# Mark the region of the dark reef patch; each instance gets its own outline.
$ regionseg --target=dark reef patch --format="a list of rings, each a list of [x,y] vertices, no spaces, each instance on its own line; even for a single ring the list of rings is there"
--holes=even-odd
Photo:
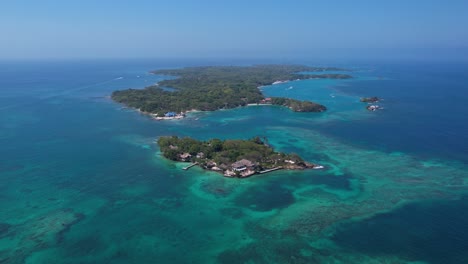
[[[10,230],[10,228],[13,226],[7,223],[0,223],[0,237],[2,237],[6,235]]]
[[[72,226],[77,223],[81,221],[85,218],[85,215],[81,213],[76,213],[74,214],[75,220],[70,222],[65,222],[61,224],[63,227],[63,229],[58,232],[56,236],[57,238],[57,242],[60,243],[64,240],[64,236],[67,231],[69,231]],[[71,209],[67,210],[65,210],[71,212]]]
[[[291,189],[285,188],[281,181],[273,181],[275,182],[270,182],[262,186],[251,187],[246,191],[238,196],[235,200],[236,205],[243,207],[247,207],[253,210],[260,211],[267,211],[276,209],[284,208],[295,202]]]
[[[0,172],[8,173],[9,172],[15,172],[21,170],[25,168],[25,166],[20,164],[8,164],[4,165],[0,165]]]
[[[411,260],[421,260],[435,264],[468,263],[468,251],[466,247],[468,243],[468,197],[463,199],[455,201],[447,201],[425,202],[410,204],[388,213],[384,213],[362,221],[343,224],[332,238],[336,243],[344,248],[375,255],[396,255]]]
[[[330,188],[334,189],[347,190],[352,190],[350,181],[353,177],[349,174],[341,175],[339,176],[327,174],[327,175],[311,173],[310,178],[309,177],[310,183],[311,183],[315,185],[325,185]]]
[[[243,217],[245,215],[241,209],[232,207],[233,208],[229,207],[230,208],[222,208],[220,211],[222,215],[229,217],[233,219],[239,219]]]
[[[91,255],[95,252],[102,252],[107,248],[106,243],[102,239],[98,232],[91,235],[83,237],[77,240],[70,243],[65,243],[64,247],[63,247],[67,255],[71,257],[76,257],[87,256]]]
[[[321,263],[319,259],[319,253],[308,245],[305,241],[297,237],[288,237],[284,238],[271,239],[269,238],[261,239],[239,248],[230,248],[220,253],[217,259],[220,264],[234,263],[293,263],[302,264]],[[311,254],[304,254],[303,251],[311,252]]]
[[[212,179],[214,180],[209,180],[201,182],[200,188],[203,192],[211,194],[217,197],[226,197],[230,195],[234,189],[234,187],[229,185],[226,185],[223,179]]]

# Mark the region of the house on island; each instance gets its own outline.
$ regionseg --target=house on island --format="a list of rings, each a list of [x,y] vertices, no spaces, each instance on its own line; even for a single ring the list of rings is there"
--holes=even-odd
[[[243,178],[244,177],[248,177],[256,173],[255,168],[256,164],[248,160],[244,159],[242,159],[231,164],[230,168],[228,168],[227,165],[225,169],[223,166],[224,164],[220,165],[219,167],[224,170],[224,176],[229,177],[239,177]]]
[[[266,99],[262,99],[260,102],[260,103],[265,104],[271,104],[272,98],[264,98]]]
[[[209,169],[210,169],[215,166],[217,166],[217,163],[211,160],[210,159],[207,163],[206,161],[205,167]]]
[[[244,159],[240,160],[235,162],[231,165],[234,171],[241,172],[243,171],[252,169],[255,165],[255,164],[248,160]]]
[[[184,154],[180,154],[179,156],[181,160],[182,161],[186,161],[190,159],[192,155],[189,153],[182,153]]]
[[[255,163],[245,159],[244,159],[237,161],[231,165],[232,169],[232,173],[231,174],[237,175],[240,177],[248,177],[256,173],[254,167],[255,167]],[[229,175],[224,174],[227,176],[233,176]],[[230,171],[225,171],[228,172]]]

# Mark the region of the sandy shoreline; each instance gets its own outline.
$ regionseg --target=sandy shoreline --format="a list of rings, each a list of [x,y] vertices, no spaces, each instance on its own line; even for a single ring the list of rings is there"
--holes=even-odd
[[[272,106],[272,104],[263,104],[265,103],[262,104],[258,103],[260,104],[254,103],[250,104],[245,105],[247,106]]]

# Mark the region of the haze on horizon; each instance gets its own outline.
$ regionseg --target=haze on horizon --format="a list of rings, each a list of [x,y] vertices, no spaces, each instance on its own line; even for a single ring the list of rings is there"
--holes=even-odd
[[[64,1],[52,0],[36,1],[18,0],[0,3],[0,60],[20,59],[117,58],[301,58],[388,59],[445,60],[468,61],[468,1],[417,0],[413,1],[373,1],[369,0],[347,1],[309,1],[305,0],[289,1],[156,1],[145,0],[139,1],[108,0],[98,1]]]

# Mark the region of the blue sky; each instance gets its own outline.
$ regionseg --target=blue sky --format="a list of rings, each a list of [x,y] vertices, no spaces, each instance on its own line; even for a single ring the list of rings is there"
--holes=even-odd
[[[217,58],[297,58],[301,57],[316,58],[334,57],[353,58],[412,58],[416,59],[433,58],[468,59],[468,1],[417,0],[397,1],[362,0],[348,1],[343,0],[315,1],[311,0],[269,1],[256,0],[220,1],[177,1],[83,0],[79,1],[35,0],[7,0],[0,2],[0,59],[77,58],[131,58],[136,57],[193,58],[204,57]]]

